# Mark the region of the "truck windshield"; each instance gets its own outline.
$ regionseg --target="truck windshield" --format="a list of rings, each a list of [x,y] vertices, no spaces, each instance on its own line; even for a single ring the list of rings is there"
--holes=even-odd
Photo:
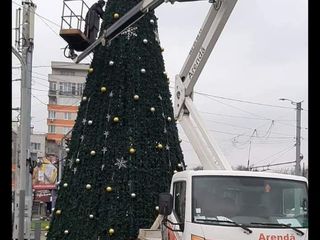
[[[229,220],[252,227],[268,227],[277,225],[284,227],[306,228],[308,225],[308,204],[307,187],[306,182],[273,178],[231,176],[194,176],[192,182],[192,214],[194,223],[228,225],[223,221],[205,221],[210,219],[223,220]]]

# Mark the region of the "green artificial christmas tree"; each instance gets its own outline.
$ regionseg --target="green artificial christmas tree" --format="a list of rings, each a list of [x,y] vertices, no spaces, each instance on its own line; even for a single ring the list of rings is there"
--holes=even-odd
[[[171,97],[169,90],[169,82],[165,72],[163,57],[157,31],[157,20],[153,11],[149,13],[110,42],[104,46],[100,44],[94,51],[94,56],[88,74],[84,91],[69,146],[64,170],[51,223],[47,236],[47,240],[59,240],[64,239],[81,240],[112,239],[116,240],[135,239],[140,228],[150,228],[158,214],[158,197],[160,192],[169,191],[171,178],[175,171],[180,171],[185,169],[176,123],[174,119]],[[138,0],[109,0],[106,5],[104,20],[100,29],[106,29],[121,18],[124,14],[139,2]]]

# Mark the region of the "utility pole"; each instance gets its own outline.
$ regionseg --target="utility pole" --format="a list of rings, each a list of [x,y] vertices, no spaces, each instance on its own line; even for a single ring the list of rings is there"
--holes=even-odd
[[[34,16],[36,5],[30,0],[26,0],[22,2],[23,9],[22,28],[22,56],[17,58],[22,58],[21,63],[22,63],[21,90],[21,106],[20,141],[19,176],[19,185],[17,189],[20,193],[16,195],[15,204],[15,211],[19,212],[15,214],[13,232],[13,239],[23,240],[26,239],[30,239],[32,204],[32,177],[29,171],[30,163],[26,160],[30,158],[31,112],[31,94],[32,60],[34,33]]]
[[[301,104],[303,102],[297,102],[296,105],[296,142],[296,160],[295,171],[295,175],[301,175],[301,165],[300,163],[302,159],[300,151],[301,145],[301,109],[302,111]]]
[[[289,99],[283,98],[278,99],[283,101],[286,100],[291,102],[291,104],[296,105],[296,145],[295,143],[296,148],[295,175],[301,176],[301,165],[300,163],[303,158],[303,156],[300,151],[301,151],[301,114],[302,106],[301,108],[302,101],[298,102],[295,102]]]

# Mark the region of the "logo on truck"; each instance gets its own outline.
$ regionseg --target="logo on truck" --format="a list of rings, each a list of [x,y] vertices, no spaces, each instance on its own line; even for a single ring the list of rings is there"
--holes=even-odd
[[[259,239],[257,240],[296,240],[295,236],[293,235],[285,234],[287,235],[273,235],[272,233],[272,235],[260,233]]]
[[[206,49],[203,47],[202,46],[197,55],[197,57],[189,73],[188,74],[190,79],[192,79],[193,76],[201,61],[204,55]]]

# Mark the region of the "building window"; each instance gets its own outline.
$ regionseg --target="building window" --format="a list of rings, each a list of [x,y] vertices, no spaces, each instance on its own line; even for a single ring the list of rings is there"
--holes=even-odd
[[[51,133],[55,133],[55,126],[53,125],[48,125],[48,132]]]
[[[49,95],[56,95],[57,91],[57,84],[58,83],[54,82],[49,81]]]
[[[42,144],[38,143],[31,142],[31,149],[34,150],[40,150],[41,145]]]
[[[56,119],[56,112],[54,111],[49,110],[48,113],[48,118],[51,119]]]
[[[76,83],[72,83],[71,86],[71,91],[73,95],[76,95]]]
[[[65,112],[64,115],[64,119],[67,120],[71,120],[71,112]]]
[[[57,83],[55,82],[51,82],[50,80],[49,85],[49,90],[51,90],[56,91],[57,89]]]
[[[64,92],[64,84],[60,82],[59,85],[59,89],[60,93],[63,92]]]
[[[83,83],[79,83],[77,84],[77,88],[78,92],[77,90],[77,95],[82,95],[84,87],[84,84]]]
[[[57,97],[55,96],[49,96],[49,104],[56,105],[57,103]]]
[[[82,95],[84,87],[84,84],[82,83],[78,83],[64,82],[60,82],[59,85],[59,94],[62,95],[74,95],[78,96]]]

